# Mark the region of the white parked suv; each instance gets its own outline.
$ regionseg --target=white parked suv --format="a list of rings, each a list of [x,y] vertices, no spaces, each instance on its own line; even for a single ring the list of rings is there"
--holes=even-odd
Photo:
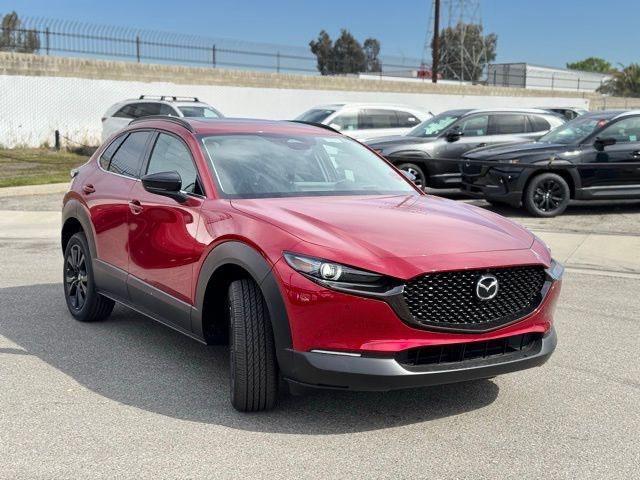
[[[106,111],[102,118],[102,138],[103,142],[114,133],[128,125],[132,119],[153,115],[163,115],[179,117],[191,117],[220,118],[224,116],[221,112],[209,105],[200,101],[195,97],[163,96],[156,96],[142,95],[137,99],[132,99],[114,104]]]
[[[298,116],[295,120],[325,124],[347,135],[362,141],[369,138],[393,135],[400,135],[406,133],[423,121],[433,115],[421,110],[401,105],[353,103],[340,103],[315,107]]]

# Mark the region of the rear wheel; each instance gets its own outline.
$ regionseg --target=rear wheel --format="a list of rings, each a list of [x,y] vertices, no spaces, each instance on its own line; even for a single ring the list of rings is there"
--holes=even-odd
[[[415,164],[411,163],[403,163],[396,165],[398,169],[405,171],[411,174],[415,177],[413,183],[420,188],[423,189],[426,187],[427,183],[425,174],[422,169],[422,168]]]
[[[534,177],[528,184],[524,194],[523,202],[527,210],[533,215],[539,217],[553,217],[563,213],[570,201],[570,189],[564,178],[554,173],[543,173]]]
[[[63,280],[66,303],[70,312],[75,319],[84,322],[100,321],[107,318],[111,313],[114,307],[114,301],[99,294],[96,290],[89,247],[84,233],[75,233],[68,242],[65,251],[63,271],[64,275]]]
[[[278,372],[274,340],[267,307],[259,287],[253,280],[241,279],[231,283],[228,294],[230,321],[230,359],[231,403],[237,410],[245,412],[260,411],[272,408],[276,403],[278,391]]]

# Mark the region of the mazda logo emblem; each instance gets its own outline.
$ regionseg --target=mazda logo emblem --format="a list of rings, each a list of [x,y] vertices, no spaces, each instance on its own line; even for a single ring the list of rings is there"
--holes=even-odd
[[[491,275],[482,275],[478,280],[476,284],[476,295],[480,300],[485,301],[495,298],[498,292],[499,288],[499,284],[498,280],[495,276]]]

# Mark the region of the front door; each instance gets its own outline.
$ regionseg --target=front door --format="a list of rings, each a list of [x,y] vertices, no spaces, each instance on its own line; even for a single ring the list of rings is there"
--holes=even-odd
[[[144,174],[175,171],[180,174],[182,181],[182,190],[189,195],[184,204],[167,197],[147,192],[139,181],[130,192],[131,206],[129,216],[129,244],[130,262],[129,290],[132,301],[143,309],[186,330],[190,329],[190,307],[193,303],[192,294],[193,268],[198,259],[196,238],[203,198],[203,193],[196,167],[186,144],[176,136],[168,133],[159,133],[155,139]]]

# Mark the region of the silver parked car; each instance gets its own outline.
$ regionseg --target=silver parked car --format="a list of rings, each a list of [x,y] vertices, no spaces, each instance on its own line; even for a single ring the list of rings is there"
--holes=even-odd
[[[445,188],[460,186],[461,180],[458,163],[462,155],[475,148],[511,143],[532,141],[564,123],[564,119],[556,114],[539,109],[462,109],[446,111],[423,122],[405,135],[380,138],[370,140],[365,143],[401,169],[410,173],[416,184],[422,187]]]
[[[318,123],[330,126],[344,134],[361,141],[374,137],[389,135],[398,135],[406,133],[426,119],[432,117],[430,113],[402,105],[354,103],[340,103],[315,107],[298,116],[295,120],[307,122]]]

